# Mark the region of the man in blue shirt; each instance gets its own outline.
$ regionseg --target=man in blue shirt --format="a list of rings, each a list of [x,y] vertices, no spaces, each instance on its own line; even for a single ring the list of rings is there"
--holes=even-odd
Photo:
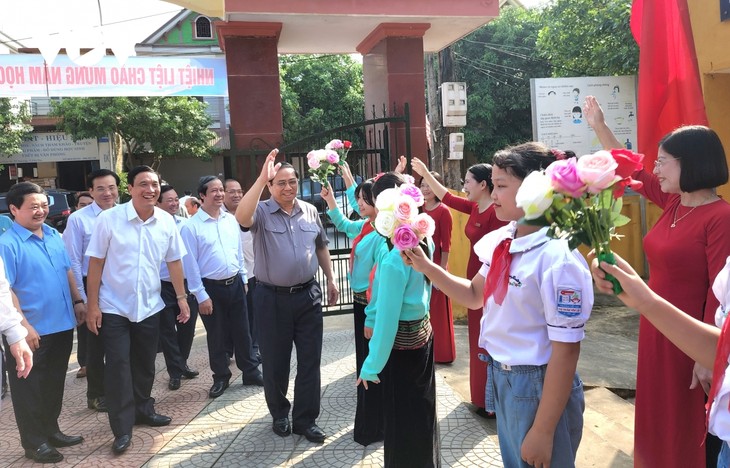
[[[7,202],[15,220],[11,229],[0,237],[0,255],[5,263],[6,275],[12,291],[17,298],[23,318],[22,324],[28,331],[27,341],[34,353],[34,369],[26,379],[19,379],[12,371],[9,376],[16,421],[26,457],[40,463],[56,463],[64,458],[55,448],[76,445],[83,441],[82,436],[67,436],[60,431],[58,420],[61,411],[66,373],[73,342],[73,330],[77,323],[84,319],[86,307],[76,287],[69,260],[58,232],[44,223],[49,211],[47,196],[42,188],[33,183],[23,182],[13,186],[7,195]],[[12,368],[16,365],[12,356],[8,354],[8,366]]]

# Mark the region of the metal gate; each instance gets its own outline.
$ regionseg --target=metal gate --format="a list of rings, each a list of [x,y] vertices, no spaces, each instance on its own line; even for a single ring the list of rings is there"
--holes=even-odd
[[[409,105],[405,104],[401,115],[395,113],[395,105],[389,117],[387,107],[383,106],[381,117],[377,117],[375,106],[372,110],[372,119],[346,125],[322,131],[293,142],[283,144],[279,150],[298,172],[300,177],[299,198],[315,205],[327,230],[330,241],[329,247],[333,265],[333,271],[340,293],[340,300],[336,306],[323,306],[324,315],[337,315],[351,313],[353,300],[347,277],[351,241],[343,234],[335,232],[326,214],[327,205],[320,197],[320,185],[310,180],[308,176],[306,156],[310,150],[323,148],[332,139],[350,140],[354,144],[346,159],[353,174],[358,181],[366,180],[381,172],[386,172],[393,169],[398,156],[404,155],[410,160],[411,152]],[[247,173],[256,177],[260,171],[260,161],[273,148],[258,148],[246,150],[232,150],[230,174]],[[344,185],[338,175],[329,179],[330,186],[334,187],[339,206],[344,207],[347,203],[345,199]],[[317,274],[317,278],[324,287],[325,281],[320,269]],[[357,215],[353,213],[350,219],[357,219]]]

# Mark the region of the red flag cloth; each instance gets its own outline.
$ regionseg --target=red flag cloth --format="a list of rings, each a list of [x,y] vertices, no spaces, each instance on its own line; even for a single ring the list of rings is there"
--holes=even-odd
[[[509,275],[512,257],[509,251],[512,239],[507,237],[498,244],[493,253],[489,271],[488,271],[484,289],[484,303],[485,307],[490,296],[494,295],[495,302],[499,305],[503,303],[509,284]]]
[[[652,168],[656,159],[659,142],[664,135],[683,125],[707,125],[707,121],[688,8],[686,0],[633,0],[630,26],[640,50],[638,89],[638,149],[646,156],[644,160],[645,167]]]
[[[368,220],[363,225],[363,226],[359,235],[353,240],[349,261],[349,269],[352,274],[354,263],[355,253],[355,249],[357,245],[367,234],[372,233],[374,229],[372,225]]]

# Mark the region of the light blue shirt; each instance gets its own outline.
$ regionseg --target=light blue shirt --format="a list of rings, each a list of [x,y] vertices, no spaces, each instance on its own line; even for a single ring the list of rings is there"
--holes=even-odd
[[[421,319],[429,313],[431,290],[431,284],[427,283],[424,275],[405,265],[397,249],[390,250],[384,241],[375,256],[377,265],[371,301],[366,308],[366,326],[373,328],[373,335],[369,344],[369,353],[361,369],[360,377],[364,380],[372,381],[381,380],[377,377],[389,359],[397,333],[399,321],[412,321]],[[433,242],[429,241],[430,250],[433,251]]]
[[[73,310],[71,293],[68,278],[70,262],[58,231],[44,224],[42,226],[43,238],[39,237],[17,223],[13,223],[13,227],[0,237],[0,255],[4,260],[7,279],[11,288],[18,298],[21,310],[40,336],[66,331],[75,327],[76,322]]]
[[[353,266],[352,273],[348,270],[347,275],[350,282],[350,286],[353,291],[359,293],[366,292],[370,284],[370,274],[375,264],[375,259],[376,253],[382,244],[385,244],[385,238],[374,230],[362,238],[355,247]],[[336,206],[335,209],[326,211],[337,230],[344,233],[352,240],[359,235],[365,224],[369,220],[362,220],[352,221],[347,219]]]
[[[221,210],[217,219],[213,218],[201,208],[182,228],[181,235],[189,254],[182,259],[187,277],[189,290],[196,296],[199,304],[210,298],[202,283],[202,278],[217,280],[227,279],[239,274],[246,283],[246,272],[242,246],[240,240],[240,226],[233,215]],[[286,265],[280,265],[279,268],[286,268]]]
[[[76,211],[70,215],[67,221],[67,225],[62,238],[71,262],[71,267],[76,283],[77,288],[83,299],[86,303],[87,298],[83,282],[83,277],[88,275],[89,258],[84,255],[87,248],[99,214],[104,210],[95,202]]]

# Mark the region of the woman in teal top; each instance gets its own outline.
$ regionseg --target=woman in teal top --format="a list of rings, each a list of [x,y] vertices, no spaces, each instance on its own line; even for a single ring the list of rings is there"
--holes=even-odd
[[[369,353],[359,373],[358,386],[361,382],[368,392],[378,387],[383,386],[385,426],[384,451],[384,467],[429,467],[440,466],[435,401],[435,380],[433,354],[433,337],[428,313],[430,300],[431,286],[422,274],[405,265],[398,250],[392,249],[383,241],[376,255],[376,270],[371,301],[366,308],[366,326],[373,326]],[[383,190],[402,185],[404,180],[402,175],[392,172],[380,177],[373,185],[373,195],[375,199]],[[429,249],[433,252],[433,243],[429,240]]]
[[[348,273],[348,277],[353,294],[353,308],[357,374],[359,374],[364,360],[368,353],[368,340],[364,334],[365,307],[368,303],[366,293],[370,286],[370,278],[374,265],[375,254],[385,242],[384,238],[374,231],[372,226],[376,213],[372,196],[372,181],[368,180],[361,185],[349,184],[347,189],[348,199],[355,210],[367,219],[355,221],[348,220],[338,207],[333,193],[325,188],[322,189],[321,196],[327,202],[329,210],[327,212],[337,230],[346,234],[353,242]],[[382,389],[378,388],[368,392],[358,385],[356,411],[354,429],[354,440],[365,447],[371,443],[383,440],[383,430]],[[344,180],[352,181],[348,170]],[[353,196],[357,202],[352,201]]]

